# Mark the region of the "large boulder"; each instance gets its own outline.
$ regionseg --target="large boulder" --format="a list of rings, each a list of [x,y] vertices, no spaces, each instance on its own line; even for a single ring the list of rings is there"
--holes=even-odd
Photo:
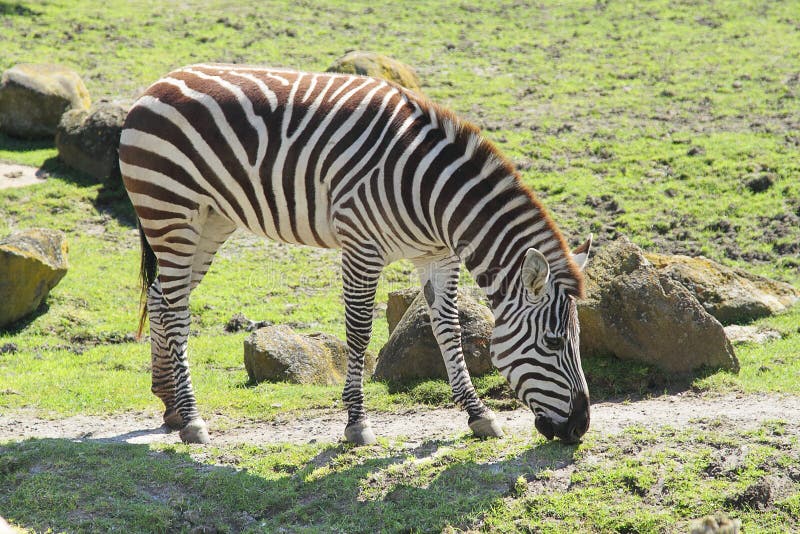
[[[9,236],[0,241],[0,328],[19,320],[37,309],[47,296],[50,290],[55,287],[67,272],[67,256],[68,246],[64,235],[59,231],[43,229],[29,229]]]
[[[93,177],[99,181],[108,184],[119,176],[118,161],[118,152],[121,130],[130,105],[126,103],[102,101],[87,109],[75,109],[64,113],[58,126],[55,141],[60,159],[69,166]]]
[[[668,372],[678,374],[687,373],[704,366],[738,371],[738,361],[720,323],[706,311],[688,290],[668,276],[659,272],[645,257],[643,251],[624,237],[602,248],[589,264],[585,272],[587,298],[578,305],[581,330],[580,343],[582,356],[610,354],[624,360],[633,360],[656,366]]]
[[[376,53],[360,51],[351,51],[337,60],[327,71],[376,77],[391,81],[413,91],[421,92],[419,79],[413,68],[389,57]]]
[[[791,285],[749,273],[744,270],[725,266],[703,257],[689,257],[681,255],[665,255],[649,253],[644,256],[662,273],[681,284],[692,293],[707,311],[725,325],[749,322],[784,310],[800,301],[800,292]]]
[[[408,288],[390,292],[387,299],[386,317],[388,325],[389,334],[392,334],[395,329],[410,306],[420,293],[420,289],[418,287],[414,288]]]
[[[19,64],[4,72],[0,81],[0,130],[11,136],[30,139],[41,138],[52,138],[63,114],[69,109],[88,109],[90,104],[90,96],[79,75],[70,69],[58,65],[42,64]]]
[[[333,385],[343,383],[346,374],[348,355],[346,344],[334,336],[318,333],[305,335],[297,333],[288,326],[279,325],[260,328],[252,333],[244,342],[244,356],[245,366],[251,382],[272,381],[286,381],[301,384]],[[365,368],[364,375],[368,377],[375,367],[375,356],[368,352],[365,359]]]
[[[440,378],[448,379],[440,349],[433,335],[428,307],[419,289],[403,291],[391,294],[387,306],[387,315],[392,333],[386,345],[381,349],[373,378],[382,380],[403,381],[414,379]],[[463,291],[458,292],[459,318],[462,329],[462,344],[466,363],[471,375],[476,376],[489,372],[493,367],[490,357],[490,346],[494,320],[492,313],[488,308]],[[397,324],[392,328],[392,314],[396,313],[415,291],[414,297]]]

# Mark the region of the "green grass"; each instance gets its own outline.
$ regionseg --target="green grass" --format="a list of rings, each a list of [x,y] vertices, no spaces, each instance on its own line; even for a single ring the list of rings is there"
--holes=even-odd
[[[51,0],[46,2],[0,2],[0,70],[21,62],[57,62],[80,72],[93,98],[131,98],[172,68],[199,61],[244,62],[322,71],[349,48],[383,52],[416,67],[426,94],[478,125],[515,162],[574,245],[592,231],[599,245],[623,233],[648,250],[696,254],[800,285],[799,78],[800,22],[794,2],[653,0],[638,5],[599,1],[473,4],[453,1],[376,4],[372,2],[229,2],[190,0],[179,3]],[[687,531],[690,519],[721,509],[742,520],[746,532],[800,530],[798,487],[760,513],[732,504],[745,488],[765,476],[780,477],[797,469],[797,438],[777,425],[753,433],[696,424],[691,430],[629,429],[622,437],[595,437],[577,448],[545,443],[537,438],[482,442],[461,438],[409,448],[398,442],[361,450],[331,444],[242,446],[214,449],[39,440],[0,446],[0,515],[33,530],[187,531],[201,523],[224,530],[353,531],[441,530],[639,532]],[[132,211],[122,191],[104,188],[60,165],[53,143],[19,141],[0,135],[0,160],[44,166],[51,179],[38,186],[0,191],[0,236],[33,225],[64,230],[70,242],[70,271],[36,315],[0,334],[0,346],[13,342],[18,352],[0,354],[0,410],[51,417],[161,409],[149,390],[149,346],[127,340],[136,327],[138,308],[138,244]],[[236,418],[266,419],[310,409],[341,409],[339,388],[268,384],[249,387],[241,358],[244,334],[226,334],[222,325],[234,314],[344,336],[338,253],[271,244],[239,234],[222,248],[206,280],[193,295],[190,358],[201,411]],[[741,372],[705,372],[681,382],[644,367],[607,358],[584,361],[594,399],[636,397],[688,386],[700,392],[800,394],[800,308],[755,324],[780,331],[782,338],[765,344],[736,346]],[[368,383],[367,409],[384,411],[449,404],[449,387],[439,380],[404,385]],[[390,290],[417,283],[411,266],[401,262],[386,270],[377,296],[382,303]],[[480,393],[497,410],[513,406],[497,374],[475,380]],[[739,446],[747,449],[735,474],[708,475],[717,451],[735,452]],[[389,336],[380,312],[370,350],[377,351]],[[774,184],[764,192],[751,193],[746,182],[767,175]]]
[[[703,430],[630,428],[620,436],[591,439],[576,447],[535,439],[427,441],[411,449],[399,441],[359,449],[337,444],[281,445],[241,445],[215,449],[178,445],[151,446],[45,439],[0,445],[0,505],[11,521],[41,531],[69,526],[71,530],[187,531],[200,525],[226,532],[380,532],[415,531],[458,531],[475,527],[488,532],[685,532],[691,520],[720,510],[742,521],[746,532],[786,532],[800,527],[796,475],[800,470],[796,437],[784,432],[784,424],[776,420],[753,431],[740,431],[712,422]],[[749,487],[767,480],[772,489],[771,506],[764,512],[741,498]]]

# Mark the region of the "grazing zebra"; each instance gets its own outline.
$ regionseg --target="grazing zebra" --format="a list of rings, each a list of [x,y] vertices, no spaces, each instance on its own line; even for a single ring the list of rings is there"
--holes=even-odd
[[[505,158],[473,127],[419,95],[382,79],[329,73],[321,74],[236,65],[212,64],[180,68],[153,84],[129,111],[122,133],[119,154],[124,183],[139,219],[142,236],[143,290],[151,326],[152,390],[165,404],[164,420],[187,442],[208,442],[207,426],[198,412],[188,367],[189,296],[208,270],[217,249],[238,226],[280,242],[342,249],[342,275],[349,360],[343,398],[348,414],[345,439],[358,444],[375,442],[363,403],[364,354],[371,335],[375,291],[383,266],[405,257],[418,267],[435,334],[443,355],[455,402],[468,412],[470,427],[476,436],[502,436],[502,429],[474,391],[462,354],[455,290],[462,260],[487,295],[496,320],[491,347],[492,360],[520,398],[536,414],[536,428],[547,437],[576,442],[589,426],[588,392],[579,357],[576,300],[582,293],[582,269],[588,257],[591,238],[571,254],[557,228]]]

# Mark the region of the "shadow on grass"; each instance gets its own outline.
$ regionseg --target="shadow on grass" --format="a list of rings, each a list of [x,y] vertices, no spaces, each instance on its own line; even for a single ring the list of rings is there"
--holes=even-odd
[[[92,203],[97,211],[115,219],[123,225],[135,228],[137,219],[131,203],[122,183],[119,171],[115,169],[115,176],[108,179],[108,183],[102,185]],[[49,175],[51,179],[58,179],[70,182],[81,187],[91,187],[97,185],[97,179],[70,168],[57,157],[50,157],[42,164],[41,169]]]
[[[18,2],[10,2],[0,1],[0,15],[7,16],[26,16],[30,17],[39,15],[42,13],[33,10],[30,8]]]
[[[121,224],[132,227],[136,227],[136,216],[121,180],[121,176],[117,167],[99,190],[93,204],[97,211],[117,219]],[[50,157],[44,161],[40,167],[40,172],[49,178],[66,181],[81,187],[90,187],[98,185],[97,179],[67,166],[57,157]],[[54,148],[54,143],[52,139],[36,140],[19,139],[0,133],[0,150],[12,152],[26,152]],[[0,14],[4,4],[0,3]]]
[[[301,530],[363,532],[392,531],[439,531],[447,525],[468,526],[509,494],[520,476],[530,480],[543,470],[560,468],[572,464],[575,447],[552,443],[539,444],[498,462],[480,462],[447,455],[453,442],[427,442],[414,449],[353,448],[345,444],[261,447],[242,445],[230,450],[177,446],[156,450],[143,445],[57,439],[34,439],[0,446],[0,505],[7,520],[35,531],[174,531],[205,527],[226,531],[252,530],[269,532]],[[419,460],[439,451],[434,461]],[[215,461],[236,466],[214,465]]]
[[[39,317],[45,314],[49,311],[49,305],[45,300],[37,309],[24,317],[12,323],[0,328],[0,334],[6,334],[15,335],[20,333]]]

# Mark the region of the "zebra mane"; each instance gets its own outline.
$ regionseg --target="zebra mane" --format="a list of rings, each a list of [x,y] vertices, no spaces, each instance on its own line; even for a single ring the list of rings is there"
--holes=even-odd
[[[555,282],[564,287],[565,292],[577,298],[583,298],[585,294],[583,274],[573,259],[571,251],[562,233],[547,210],[534,193],[522,180],[521,176],[509,159],[488,139],[484,136],[478,126],[457,116],[453,111],[430,100],[425,96],[389,82],[403,92],[419,108],[428,114],[434,123],[438,123],[450,140],[466,148],[466,152],[478,161],[496,168],[508,183],[508,188],[528,198],[534,210],[538,212],[546,228],[557,243],[560,257],[552,258],[552,254],[548,254]]]

